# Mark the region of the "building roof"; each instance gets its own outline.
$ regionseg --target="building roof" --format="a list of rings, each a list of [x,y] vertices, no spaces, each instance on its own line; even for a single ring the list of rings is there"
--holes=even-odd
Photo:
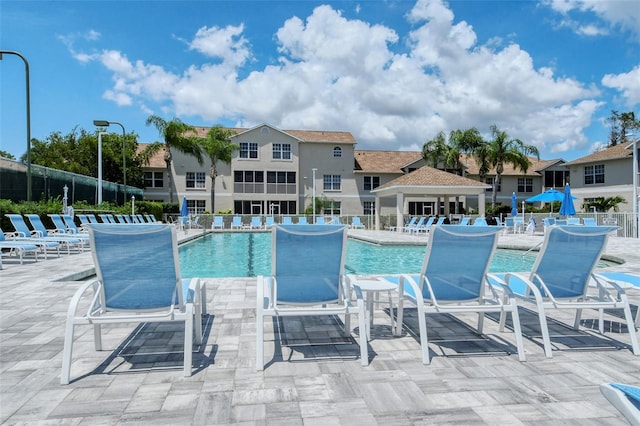
[[[267,126],[277,131],[281,131],[299,139],[304,142],[331,143],[344,143],[355,144],[356,142],[354,137],[350,132],[340,131],[324,131],[302,130],[286,130],[276,128],[267,124],[263,124],[257,127]],[[206,137],[210,127],[196,126],[196,135],[199,137]],[[236,135],[253,129],[250,128],[227,128],[233,131]]]
[[[403,173],[402,167],[404,167],[408,164],[417,161],[421,159],[421,152],[417,151],[375,151],[355,150],[354,154],[355,158],[355,170],[374,173]]]
[[[531,163],[531,168],[530,166],[525,174],[519,169],[510,164],[504,164],[504,169],[502,176],[516,175],[519,176],[539,176],[540,171],[563,160],[540,160],[535,157],[528,157]],[[469,154],[463,154],[462,159],[462,163],[465,165],[467,174],[472,175],[479,175],[479,167],[474,157]],[[495,170],[493,167],[488,173],[488,175],[495,175]]]
[[[485,183],[481,182],[451,173],[447,172],[427,166],[423,167],[399,177],[375,189],[383,189],[396,186],[430,186],[459,187],[463,186],[470,187],[490,187]]]
[[[595,152],[591,154],[566,163],[566,165],[573,165],[596,162],[610,160],[627,158],[633,156],[633,150],[630,145],[625,143],[626,144],[619,144],[612,146],[600,151]]]
[[[166,164],[164,158],[165,148],[163,147],[149,159],[149,164],[143,164],[142,167],[157,168],[166,168]],[[139,153],[147,147],[150,143],[139,143],[137,152]]]

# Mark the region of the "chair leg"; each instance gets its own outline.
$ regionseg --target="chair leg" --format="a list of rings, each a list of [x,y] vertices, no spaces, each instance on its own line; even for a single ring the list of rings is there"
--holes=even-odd
[[[99,324],[95,324],[93,325],[94,335],[94,346],[96,351],[100,351],[102,350],[101,331],[101,325]]]
[[[192,308],[190,313],[188,311],[185,321],[185,330],[184,353],[184,360],[183,373],[184,377],[190,377],[192,374],[192,361],[193,357],[192,353],[193,349],[193,345],[194,313]],[[201,318],[198,318],[198,321],[201,321]]]
[[[422,352],[423,364],[430,364],[428,341],[426,322],[426,315],[422,304],[418,304],[417,310],[419,325],[420,340]]]
[[[65,332],[64,346],[63,348],[62,363],[60,383],[61,385],[65,385],[69,384],[70,378],[70,369],[72,357],[73,343],[74,330],[75,324],[72,322],[67,322]]]
[[[576,313],[574,319],[574,323],[573,328],[576,330],[580,329],[579,328],[582,311],[582,309],[576,309]],[[602,330],[601,333],[602,335]]]
[[[541,303],[538,303],[538,312],[541,331],[543,340],[545,356],[548,358],[552,358],[552,352],[549,333],[547,320],[546,315],[544,308]]]
[[[526,357],[524,349],[523,340],[521,329],[521,326],[519,318],[518,307],[516,301],[512,300],[510,304],[511,308],[511,312],[514,332],[515,335],[519,361],[525,361]],[[507,315],[503,310],[502,314]]]
[[[358,308],[358,314],[360,341],[360,349],[361,365],[366,367],[369,363],[368,354],[368,342],[366,330],[367,325],[366,322],[366,317],[364,303],[360,298],[357,302]]]

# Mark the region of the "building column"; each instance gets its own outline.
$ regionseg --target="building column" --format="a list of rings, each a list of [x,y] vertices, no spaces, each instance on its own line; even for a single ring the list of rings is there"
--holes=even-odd
[[[404,220],[403,216],[404,212],[404,205],[405,201],[403,192],[397,192],[396,209],[396,213],[397,217],[396,224],[396,231],[401,232],[404,225]]]
[[[478,197],[478,211],[479,217],[485,217],[486,213],[486,202],[485,195],[483,194],[479,194]]]
[[[380,197],[376,194],[375,198],[374,211],[374,229],[376,230],[380,230]]]

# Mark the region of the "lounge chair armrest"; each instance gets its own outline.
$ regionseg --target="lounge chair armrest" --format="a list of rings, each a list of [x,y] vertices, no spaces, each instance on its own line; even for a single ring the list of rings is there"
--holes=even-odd
[[[606,286],[612,287],[616,292],[619,299],[620,295],[621,295],[626,293],[624,288],[616,282],[596,273],[592,273],[592,279],[594,280],[601,295],[604,294],[610,294],[609,288]]]
[[[72,298],[69,305],[67,316],[67,322],[71,321],[75,322],[80,317],[77,317],[77,311],[81,300],[83,296],[89,289],[93,289],[93,297],[95,298],[96,294],[100,291],[101,282],[97,280],[93,280],[83,284],[82,286],[77,289]],[[90,310],[93,306],[93,303],[89,308]]]
[[[413,299],[416,304],[424,304],[424,299],[422,293],[419,287],[418,283],[416,283],[412,276],[406,274],[402,274],[399,278],[398,285],[399,283],[399,291],[401,291],[400,297],[408,297],[411,299]],[[407,285],[412,289],[412,293],[407,292]]]

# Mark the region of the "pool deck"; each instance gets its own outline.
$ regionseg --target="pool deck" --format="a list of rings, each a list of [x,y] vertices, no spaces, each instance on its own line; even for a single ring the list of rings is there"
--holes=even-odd
[[[408,309],[402,337],[392,337],[387,309],[377,308],[369,348],[370,366],[362,367],[358,358],[357,328],[350,337],[341,337],[337,321],[293,318],[266,327],[265,371],[255,370],[255,278],[206,279],[209,315],[203,318],[206,336],[200,351],[194,354],[194,376],[182,378],[181,328],[172,324],[104,326],[103,351],[94,351],[90,326],[77,326],[71,385],[61,386],[59,381],[66,309],[73,294],[93,268],[89,251],[21,264],[4,258],[0,281],[0,424],[83,425],[108,424],[379,425],[454,424],[618,425],[626,422],[600,393],[598,386],[604,382],[640,383],[640,357],[631,354],[628,335],[616,316],[605,315],[607,333],[599,335],[595,312],[585,311],[579,332],[552,320],[553,359],[545,359],[538,333],[537,316],[527,307],[520,308],[527,362],[518,362],[511,331],[499,332],[495,321],[486,319],[483,337],[472,333],[475,315],[430,316],[428,322],[432,363],[423,366],[414,310]],[[640,274],[640,240],[611,237],[605,254],[626,261],[609,269]],[[355,237],[373,241],[426,243],[426,237],[379,231],[349,231]],[[542,241],[542,235],[500,235],[499,247],[528,249]],[[551,316],[569,325],[572,321],[571,312],[551,312]],[[640,303],[640,288],[627,290],[635,310]],[[181,240],[197,237],[202,231],[178,232]],[[311,341],[313,346],[293,344]]]

